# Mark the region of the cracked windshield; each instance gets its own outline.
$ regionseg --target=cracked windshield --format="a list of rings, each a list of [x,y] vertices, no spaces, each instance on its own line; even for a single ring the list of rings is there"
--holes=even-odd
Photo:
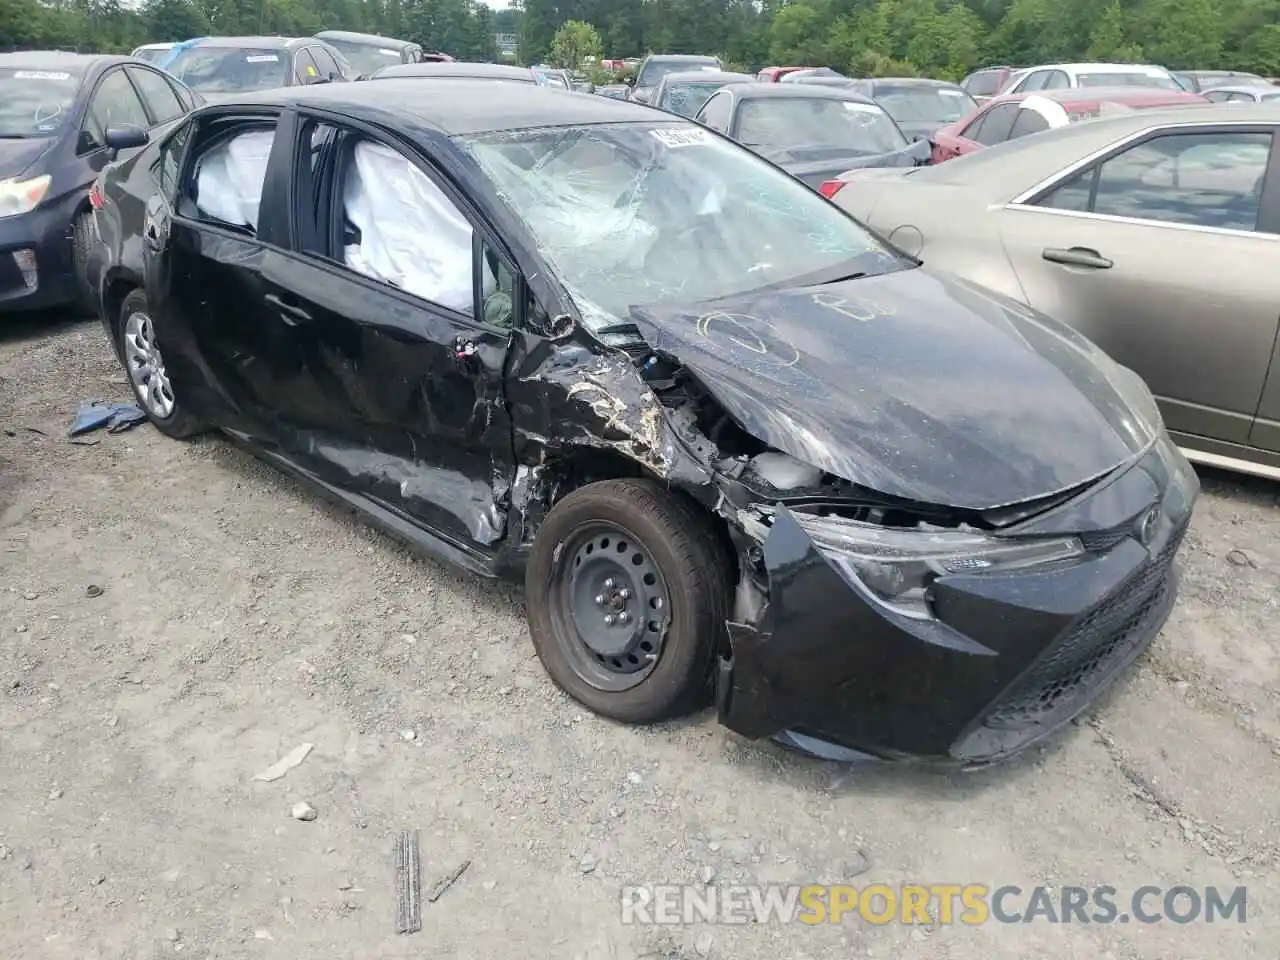
[[[765,287],[809,279],[838,268],[840,273],[883,273],[904,263],[867,232],[804,185],[698,127],[688,124],[631,123],[489,134],[466,139],[465,144],[539,242],[541,250],[569,286],[584,313],[601,315],[602,325],[626,318],[634,306],[713,300]]]

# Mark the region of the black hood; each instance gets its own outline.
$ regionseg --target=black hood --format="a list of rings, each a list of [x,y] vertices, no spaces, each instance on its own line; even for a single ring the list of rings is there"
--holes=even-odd
[[[24,138],[20,139],[0,139],[0,179],[9,179],[18,177],[25,173],[55,142],[53,138]]]
[[[873,277],[784,291],[768,290],[711,304],[637,309],[632,316],[652,347],[679,360],[747,431],[769,445],[848,481],[897,497],[965,509],[985,510],[1044,497],[1082,485],[1131,460],[1160,430],[1154,406],[1141,382],[1067,327],[959,278],[914,268]]]

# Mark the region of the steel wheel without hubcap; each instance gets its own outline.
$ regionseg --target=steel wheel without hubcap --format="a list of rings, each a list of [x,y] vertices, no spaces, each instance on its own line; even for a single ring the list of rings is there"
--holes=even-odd
[[[153,324],[148,314],[141,311],[135,311],[126,318],[124,339],[126,364],[131,379],[146,410],[152,417],[162,420],[169,418],[174,413],[175,399],[160,351],[155,341]]]
[[[564,542],[557,561],[550,610],[556,626],[555,636],[573,672],[589,685],[603,691],[618,692],[635,688],[651,674],[660,657],[670,615],[670,600],[666,580],[648,552],[633,534],[613,524],[596,523],[582,528]]]

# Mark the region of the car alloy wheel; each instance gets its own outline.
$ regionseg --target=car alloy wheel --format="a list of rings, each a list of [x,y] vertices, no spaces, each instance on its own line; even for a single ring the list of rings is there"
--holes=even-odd
[[[175,408],[175,400],[171,384],[167,375],[162,355],[156,343],[153,324],[149,314],[141,310],[136,310],[129,313],[125,320],[124,333],[125,361],[129,375],[139,398],[147,412],[155,419],[164,420],[172,416]]]

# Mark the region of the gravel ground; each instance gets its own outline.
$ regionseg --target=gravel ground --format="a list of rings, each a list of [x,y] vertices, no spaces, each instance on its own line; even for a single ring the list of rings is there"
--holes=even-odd
[[[922,960],[1268,958],[1280,956],[1280,628],[1280,485],[1210,473],[1183,556],[1183,598],[1155,647],[1093,713],[1045,748],[1000,769],[965,775],[822,764],[742,740],[719,728],[711,714],[655,729],[627,729],[592,717],[553,688],[531,652],[518,594],[418,558],[218,439],[172,443],[147,426],[85,446],[68,443],[64,430],[79,401],[129,395],[97,324],[7,321],[0,348],[0,846],[0,957],[65,958],[553,957],[558,958],[918,958]],[[821,881],[1113,886],[1126,895],[1141,885],[1248,886],[1247,923],[903,927],[845,924],[653,927],[621,924],[618,901],[623,884],[703,881],[719,884]],[[468,859],[472,865],[437,902],[424,905],[421,933],[396,936],[393,848],[397,833],[420,829],[424,887]],[[305,741],[315,749],[280,781],[256,782],[253,776]],[[295,802],[314,805],[313,823],[290,817]]]

